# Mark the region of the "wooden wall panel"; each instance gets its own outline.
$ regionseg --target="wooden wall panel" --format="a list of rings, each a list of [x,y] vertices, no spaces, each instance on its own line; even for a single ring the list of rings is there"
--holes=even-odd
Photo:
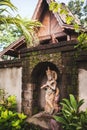
[[[49,11],[46,11],[46,12],[43,17],[41,23],[42,21],[42,26],[39,30],[38,32],[38,36],[44,36],[49,35],[50,31],[50,18]]]
[[[55,17],[51,12],[50,18],[51,26],[51,34],[58,33],[58,32],[62,32],[62,29]]]
[[[39,29],[38,34],[39,38],[43,39],[41,38],[43,37],[50,36],[53,34],[64,33],[61,26],[59,24],[55,17],[52,13],[52,11],[51,13],[48,9],[47,12],[46,10],[44,14],[43,12],[44,16],[43,14],[41,19],[42,27]],[[46,38],[42,38],[44,39]]]

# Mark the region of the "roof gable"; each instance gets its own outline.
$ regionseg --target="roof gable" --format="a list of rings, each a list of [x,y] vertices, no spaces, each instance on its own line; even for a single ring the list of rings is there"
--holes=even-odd
[[[49,10],[49,5],[51,1],[52,0],[38,0],[38,2],[36,8],[32,17],[32,19],[37,20],[35,19],[40,20],[40,18],[42,14],[43,10],[45,10],[46,6],[47,8],[47,5]],[[54,13],[56,12],[52,12],[57,20],[61,26],[65,24],[67,25],[65,26],[69,25],[66,23],[66,15],[64,14],[62,14],[59,12]],[[64,3],[61,3],[62,5],[63,10],[65,8],[67,10],[68,14],[74,18],[76,23],[80,25],[80,20],[76,17],[75,17]],[[53,0],[54,2],[56,1],[54,0]]]
[[[38,33],[37,32],[40,41],[47,39],[45,40],[49,39],[47,40],[51,39],[51,35],[55,34],[56,36],[57,34],[57,38],[59,33],[59,36],[61,32],[61,35],[65,35],[65,33],[63,31],[62,25],[61,27],[59,23],[57,20],[54,16],[53,13],[48,10],[48,8],[45,8],[45,10],[42,16],[41,15],[41,19],[42,27],[39,28]]]
[[[56,43],[53,41],[57,40],[57,42],[76,39],[77,36],[75,36],[76,34],[74,36],[74,33],[73,33],[71,34],[70,30],[74,30],[73,26],[71,25],[66,24],[65,17],[65,15],[61,15],[61,14],[57,12],[58,13],[54,13],[51,11],[49,11],[49,5],[51,0],[38,0],[38,2],[32,18],[34,20],[38,20],[42,23],[42,27],[40,27],[37,33],[41,44],[41,42],[44,42],[44,44],[46,40],[47,44],[51,42],[52,43]],[[1,57],[5,54],[13,56],[18,56],[19,54],[20,49],[21,49],[25,47],[26,47],[26,42],[24,37],[21,37],[21,38],[13,43],[1,52],[0,53],[0,57]],[[71,14],[73,18],[74,17],[70,11],[68,9],[69,14]],[[68,33],[64,30],[66,29],[70,31],[68,32]],[[66,7],[63,3],[63,7],[65,8]],[[77,21],[78,23],[78,20]],[[72,35],[73,34],[73,36]]]
[[[73,31],[74,29],[73,25],[68,25],[66,22],[66,15],[64,14],[58,13],[60,12],[55,13],[49,10],[49,5],[51,1],[52,0],[38,0],[38,2],[32,18],[33,20],[37,20],[41,22],[42,23],[42,27],[39,28],[38,33],[37,33],[40,40],[41,41],[47,40],[53,38],[51,37],[54,33],[56,38],[57,36],[57,38],[60,37],[67,35],[64,31],[66,29]],[[68,6],[64,6],[66,5],[62,3],[62,8],[66,8],[67,12],[68,10],[69,15],[73,17],[74,18],[75,18],[76,23],[80,24],[79,20],[74,17],[74,16],[67,7]],[[55,3],[55,0],[54,1]]]

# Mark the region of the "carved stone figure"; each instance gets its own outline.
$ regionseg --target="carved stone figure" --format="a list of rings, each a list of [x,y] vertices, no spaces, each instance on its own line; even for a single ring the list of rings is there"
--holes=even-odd
[[[48,66],[48,70],[46,71],[47,79],[46,85],[45,83],[42,87],[41,85],[41,89],[46,88],[46,93],[45,98],[46,102],[45,107],[45,111],[50,114],[53,114],[55,110],[57,113],[58,109],[58,103],[57,105],[59,94],[59,88],[58,90],[56,79],[57,81],[57,73],[55,71],[51,70],[50,69]]]

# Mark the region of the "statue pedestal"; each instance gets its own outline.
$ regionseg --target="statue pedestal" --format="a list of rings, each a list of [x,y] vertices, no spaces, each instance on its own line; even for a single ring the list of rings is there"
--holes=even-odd
[[[27,120],[28,123],[32,123],[33,124],[41,127],[42,129],[43,130],[60,130],[60,124],[56,122],[53,118],[53,116],[44,112],[41,112],[37,114],[32,116],[33,117],[29,117]]]

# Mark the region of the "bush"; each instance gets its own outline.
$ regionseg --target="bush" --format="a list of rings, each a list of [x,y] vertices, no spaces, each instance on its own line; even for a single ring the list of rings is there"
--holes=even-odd
[[[27,123],[26,120],[27,116],[22,113],[18,113],[16,108],[17,108],[16,96],[12,95],[10,96],[6,96],[6,94],[4,90],[2,89],[0,89],[0,130],[40,130],[42,129],[38,126],[31,124]]]
[[[4,90],[1,89],[0,92],[0,130],[24,130],[25,125],[26,123],[25,124],[26,115],[25,115],[22,113],[20,113],[16,112],[17,103],[16,102],[16,96],[8,96],[6,99],[6,94]]]
[[[61,123],[64,130],[87,130],[87,110],[85,111],[79,111],[79,109],[84,102],[83,100],[77,101],[74,96],[70,94],[70,98],[69,100],[67,99],[63,99],[61,103],[60,103],[62,106],[62,110],[60,114],[60,116],[54,116],[54,117],[56,120],[57,121]]]

